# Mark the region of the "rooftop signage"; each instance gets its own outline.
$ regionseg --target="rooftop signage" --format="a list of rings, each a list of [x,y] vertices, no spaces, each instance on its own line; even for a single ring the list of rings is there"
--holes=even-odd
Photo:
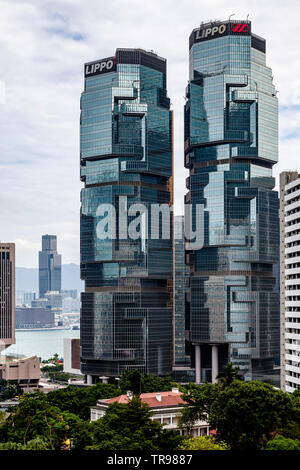
[[[190,37],[190,47],[194,44],[202,41],[214,39],[225,36],[232,35],[251,35],[251,22],[228,22],[221,23],[223,22],[208,23],[193,31]]]
[[[116,58],[114,57],[111,57],[89,63],[85,64],[85,78],[92,76],[110,72],[115,71],[116,71]]]

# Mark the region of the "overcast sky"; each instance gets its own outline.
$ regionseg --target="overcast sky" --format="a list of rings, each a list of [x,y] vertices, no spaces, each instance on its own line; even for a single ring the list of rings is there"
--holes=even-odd
[[[79,180],[79,100],[83,85],[83,63],[113,55],[117,47],[139,47],[152,50],[168,59],[168,91],[175,114],[175,189],[177,202],[181,201],[185,192],[185,179],[187,173],[183,166],[183,110],[185,89],[188,77],[188,38],[191,31],[203,21],[218,19],[224,20],[235,12],[235,19],[245,20],[248,14],[252,23],[252,31],[267,39],[267,64],[272,67],[280,105],[280,160],[274,171],[277,176],[283,169],[299,169],[300,119],[300,34],[299,23],[300,5],[299,0],[196,0],[88,0],[0,0],[0,81],[0,240],[17,242],[17,266],[37,267],[37,253],[40,248],[42,233],[58,234],[58,245],[64,263],[79,262],[79,195],[81,184]]]

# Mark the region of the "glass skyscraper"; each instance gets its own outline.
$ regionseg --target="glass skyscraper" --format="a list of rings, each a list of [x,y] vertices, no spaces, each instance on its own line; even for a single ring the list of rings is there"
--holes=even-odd
[[[56,235],[43,235],[42,238],[42,251],[39,252],[39,298],[44,298],[46,292],[51,291],[61,291],[61,255],[57,251],[57,239]]]
[[[215,382],[218,372],[229,360],[239,367],[246,380],[255,379],[267,380],[273,371],[274,358],[279,357],[279,294],[275,287],[274,266],[279,260],[279,238],[278,193],[273,190],[275,181],[272,175],[272,166],[278,161],[278,112],[276,92],[272,80],[272,71],[266,64],[266,41],[251,32],[251,21],[226,21],[203,24],[190,34],[190,64],[189,81],[186,92],[185,119],[185,165],[189,170],[187,204],[204,204],[204,245],[202,249],[188,252],[187,258],[190,269],[190,337],[193,348],[197,383],[206,380]]]
[[[166,88],[166,60],[153,53],[138,49],[117,49],[115,56],[85,64],[85,84],[81,99],[81,152],[81,180],[85,183],[81,193],[81,276],[85,283],[85,290],[81,298],[81,369],[90,383],[100,376],[119,376],[125,370],[137,369],[142,373],[167,374],[172,370],[172,239],[153,239],[147,236],[154,224],[150,217],[150,204],[172,204],[172,114]],[[129,210],[135,204],[143,204],[149,211],[142,213],[139,226],[140,236],[134,239],[127,235],[127,226],[135,220]],[[99,236],[99,228],[109,213],[108,226],[112,218],[111,205],[116,216],[116,238],[108,227],[106,237]],[[160,235],[162,230],[162,218],[158,223]]]

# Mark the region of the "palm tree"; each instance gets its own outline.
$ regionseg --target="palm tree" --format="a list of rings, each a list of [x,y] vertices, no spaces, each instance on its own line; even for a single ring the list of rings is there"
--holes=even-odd
[[[221,373],[217,376],[218,382],[226,386],[230,385],[234,380],[243,380],[243,379],[239,372],[239,367],[234,367],[232,363],[230,361],[224,368],[222,373]]]

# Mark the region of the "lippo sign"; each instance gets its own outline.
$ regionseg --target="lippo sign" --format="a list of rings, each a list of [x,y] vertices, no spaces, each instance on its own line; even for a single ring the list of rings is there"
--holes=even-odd
[[[85,77],[88,77],[105,73],[116,71],[116,58],[114,57],[109,57],[111,58],[102,59],[102,60],[89,63],[85,64]]]
[[[225,23],[212,23],[208,25],[203,26],[193,32],[193,35],[191,39],[191,45],[198,42],[206,40],[213,39],[221,37],[228,35],[247,35],[251,34],[251,27],[250,23],[234,23],[229,22]]]

